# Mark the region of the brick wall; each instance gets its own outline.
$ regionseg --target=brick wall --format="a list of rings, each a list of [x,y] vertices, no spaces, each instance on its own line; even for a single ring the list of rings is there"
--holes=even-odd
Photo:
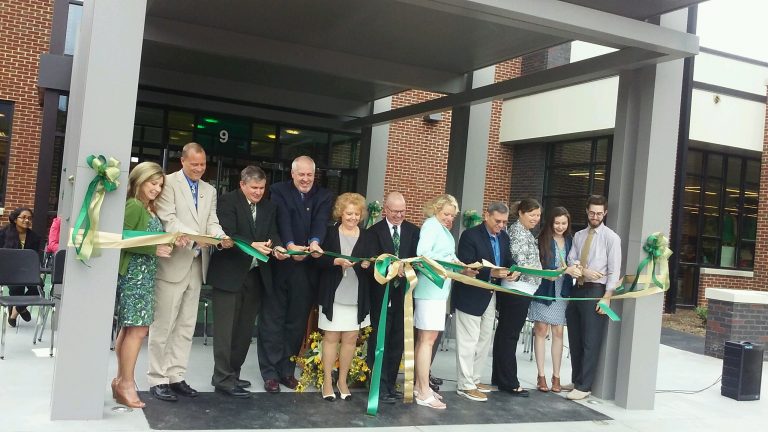
[[[723,358],[723,348],[726,340],[745,341],[761,344],[765,347],[768,342],[768,305],[764,304],[734,303],[713,299],[709,303],[707,322],[707,328],[705,342],[705,354],[719,358]],[[764,353],[764,359],[768,359],[768,349]]]
[[[747,289],[763,291],[768,291],[768,107],[767,105],[764,127],[764,140],[761,164],[760,185],[758,203],[758,216],[754,264],[754,278],[749,278],[733,276],[701,275],[699,285],[699,305],[706,306],[707,302],[704,297],[706,288],[720,288]]]
[[[0,100],[11,101],[14,107],[11,135],[9,169],[8,173],[5,204],[6,212],[20,206],[33,207],[36,181],[42,119],[42,112],[36,83],[39,69],[38,63],[41,53],[48,52],[53,12],[53,0],[37,0],[33,1],[0,1]]]
[[[407,219],[419,225],[424,219],[423,204],[430,199],[444,192],[451,122],[451,111],[442,112],[442,121],[430,124],[419,118],[405,120],[392,123],[390,129],[385,177],[385,191],[401,191],[405,196],[408,206]],[[512,148],[499,144],[502,101],[493,101],[492,106],[491,122],[488,140],[488,155],[486,167],[486,181],[484,193],[484,207],[488,202],[496,200],[509,202],[511,184]],[[393,109],[437,98],[441,94],[415,90],[410,90],[393,96],[392,102]],[[520,59],[515,59],[496,65],[495,78],[496,82],[520,76]]]

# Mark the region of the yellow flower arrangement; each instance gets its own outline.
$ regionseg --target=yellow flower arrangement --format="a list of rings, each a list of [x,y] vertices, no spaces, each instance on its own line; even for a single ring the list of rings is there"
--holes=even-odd
[[[322,350],[322,336],[320,332],[316,331],[310,334],[307,343],[309,347],[305,352],[298,356],[293,357],[290,359],[302,368],[302,370],[296,392],[302,392],[313,386],[319,389],[322,387],[323,379]],[[366,327],[359,332],[356,350],[352,360],[348,377],[348,381],[350,385],[354,383],[364,383],[368,378],[370,371],[366,361],[367,351],[367,341],[372,331],[372,327]],[[335,364],[335,368],[338,369],[339,365],[338,359]]]

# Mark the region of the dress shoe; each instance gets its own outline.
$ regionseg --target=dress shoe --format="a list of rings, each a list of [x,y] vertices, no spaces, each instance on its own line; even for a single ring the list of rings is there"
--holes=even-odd
[[[430,374],[429,376],[429,380],[431,384],[433,384],[437,386],[443,385],[443,380],[440,378],[434,377],[434,376]]]
[[[175,383],[170,383],[170,389],[177,394],[183,396],[192,398],[198,396],[198,392],[194,389],[189,386],[183,379],[182,381]]]
[[[172,402],[176,402],[178,399],[177,395],[173,392],[168,384],[162,384],[150,387],[150,394],[157,399]]]
[[[17,325],[17,318],[11,318],[9,314],[8,318],[8,322],[10,326],[15,328]]]
[[[573,383],[568,384],[562,385],[561,386],[561,390],[564,391],[568,392],[574,389],[575,388]]]
[[[352,396],[351,393],[345,393],[341,391],[340,387],[338,387],[338,383],[337,382],[337,387],[339,394],[340,399],[346,401],[350,401]]]
[[[475,384],[477,389],[478,390],[483,393],[489,393],[493,391],[493,387],[490,385],[481,383],[477,383]]]
[[[435,392],[439,391],[440,389],[439,385],[435,384],[433,384],[430,380],[429,385],[429,387]]]
[[[233,388],[228,388],[216,387],[215,392],[223,394],[230,397],[246,399],[251,397],[251,392],[242,388],[238,386],[234,386]]]
[[[572,400],[581,400],[587,398],[592,393],[589,391],[582,391],[574,388],[573,390],[569,392],[566,396],[567,399]]]
[[[235,386],[245,389],[251,387],[252,383],[251,382],[247,380],[243,380],[238,378],[235,382]]]
[[[483,402],[487,401],[488,397],[483,393],[477,389],[466,389],[468,390],[457,389],[457,393],[458,395],[470,400],[475,401]]]
[[[19,312],[19,314],[24,321],[29,322],[30,322],[32,318],[31,314],[28,309],[24,309],[23,311]]]
[[[266,392],[271,393],[276,393],[280,392],[280,388],[279,381],[276,379],[267,379],[264,383],[264,387]]]
[[[395,390],[390,392],[390,395],[394,396],[396,399],[401,400],[405,397],[404,396],[403,392],[397,391],[399,390]]]
[[[380,403],[393,404],[397,403],[397,399],[393,394],[389,393],[383,393],[385,394],[380,394],[379,399]]]
[[[298,384],[298,382],[294,376],[290,375],[291,376],[287,376],[280,378],[280,383],[290,389],[295,390]]]

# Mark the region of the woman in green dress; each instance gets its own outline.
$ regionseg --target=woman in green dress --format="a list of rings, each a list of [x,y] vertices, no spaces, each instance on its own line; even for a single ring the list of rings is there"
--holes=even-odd
[[[142,408],[146,405],[140,400],[136,391],[134,375],[136,361],[144,339],[153,320],[154,310],[154,288],[158,257],[169,257],[172,249],[171,245],[164,244],[123,249],[121,253],[117,287],[116,308],[117,324],[120,329],[115,346],[118,363],[117,376],[111,383],[113,396],[118,403],[134,408]],[[161,166],[153,162],[144,162],[137,165],[130,173],[123,229],[128,230],[158,232],[162,231],[162,226],[154,210],[155,200],[163,190],[164,174]]]

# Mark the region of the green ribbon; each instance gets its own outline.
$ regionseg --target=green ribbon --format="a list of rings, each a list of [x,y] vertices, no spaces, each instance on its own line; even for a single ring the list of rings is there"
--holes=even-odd
[[[253,247],[252,247],[250,243],[243,239],[233,235],[232,239],[234,243],[240,250],[262,262],[268,263],[269,257],[265,255]]]
[[[648,264],[652,262],[651,275],[652,283],[663,290],[666,286],[656,278],[656,264],[659,258],[663,256],[667,249],[667,242],[665,237],[659,233],[655,233],[650,235],[649,235],[643,247],[644,252],[646,252],[646,257],[642,260],[638,266],[636,274],[637,276],[633,281],[629,289],[625,289],[623,286],[616,289],[616,293],[631,292],[636,291],[636,288],[639,277]]]
[[[478,225],[483,222],[483,218],[474,210],[468,210],[463,213],[463,224],[464,228],[468,229]]]
[[[386,282],[385,289],[383,298],[380,307],[380,312],[377,330],[376,345],[374,361],[371,377],[367,407],[367,415],[376,416],[378,411],[378,406],[380,391],[380,386],[381,370],[383,362],[384,348],[384,344],[386,336],[387,310],[386,311],[389,298],[390,283]],[[385,271],[380,274],[386,274],[386,269]],[[377,267],[374,271],[378,271]]]
[[[101,155],[91,155],[87,157],[86,162],[96,173],[89,185],[82,203],[80,212],[73,227],[71,240],[75,248],[77,259],[87,261],[92,255],[94,248],[94,233],[98,231],[98,227],[101,206],[105,193],[116,190],[119,185],[118,179],[120,174],[120,162],[112,157],[108,159]],[[82,236],[78,242],[77,236],[82,228]]]
[[[382,207],[381,203],[377,200],[369,203],[367,208],[368,212],[368,216],[367,218],[365,227],[368,228],[374,224],[377,218],[379,218],[382,212]]]

